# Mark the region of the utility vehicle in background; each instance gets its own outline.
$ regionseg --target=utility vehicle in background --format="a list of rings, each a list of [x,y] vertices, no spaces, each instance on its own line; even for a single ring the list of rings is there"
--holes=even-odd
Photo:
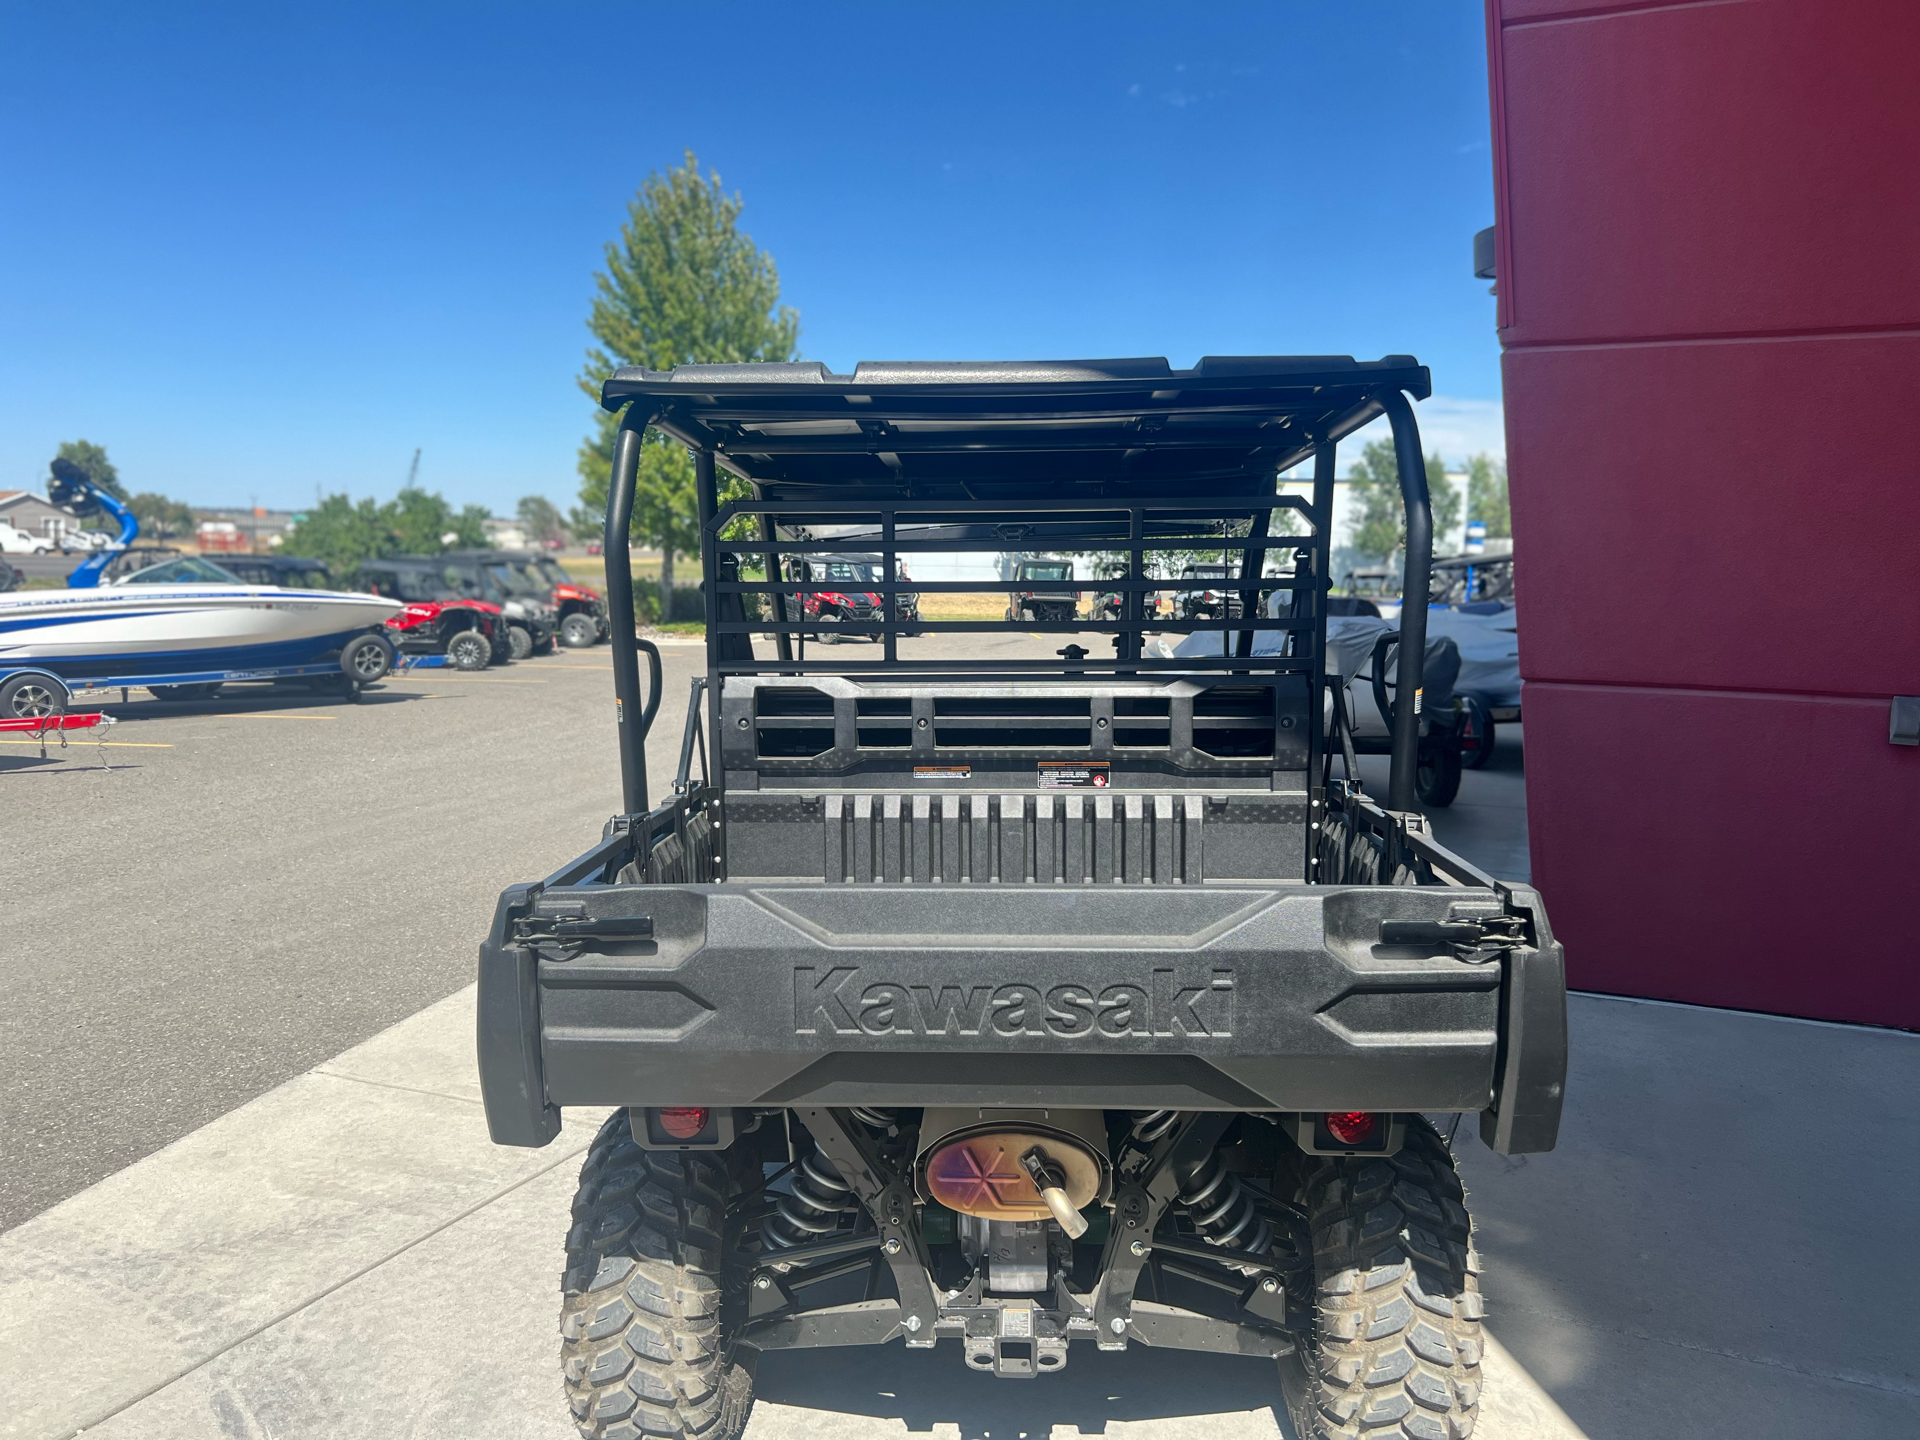
[[[1204,1350],[1269,1365],[1301,1437],[1467,1437],[1478,1413],[1483,1346],[1478,1253],[1449,1142],[1461,1116],[1501,1155],[1554,1146],[1567,1064],[1563,959],[1536,891],[1491,877],[1435,843],[1416,802],[1417,706],[1394,707],[1388,794],[1364,794],[1325,667],[1328,537],[1337,444],[1383,414],[1392,426],[1408,526],[1406,593],[1426,593],[1432,529],[1412,397],[1429,394],[1428,371],[1400,356],[1042,363],[698,365],[614,373],[601,402],[620,413],[606,524],[621,803],[596,843],[546,877],[505,891],[479,955],[478,1057],[488,1124],[499,1144],[549,1144],[567,1106],[615,1106],[588,1151],[567,1231],[560,1366],[582,1435],[736,1438],[747,1424],[756,1356],[773,1349],[905,1342],[999,1378],[1047,1377],[1083,1348]],[[659,702],[659,653],[636,638],[626,549],[641,441],[650,426],[694,451],[708,637],[669,797],[652,795],[643,744]],[[1032,551],[1124,554],[1118,618],[924,622],[909,658],[890,607],[899,555]],[[1284,603],[1186,623],[1225,636],[1212,656],[1150,653],[1144,599],[1189,583],[1156,578],[1177,554],[1226,549],[1238,574],[1261,578],[1269,550],[1288,558]],[[796,598],[835,592],[823,529],[879,532],[878,600],[864,619],[827,620]],[[1396,695],[1422,691],[1425,610],[1413,608],[1395,642]],[[1015,580],[918,582],[927,593],[1033,589]],[[1311,460],[1311,498],[1278,494],[1277,476]],[[880,649],[820,651],[826,632],[870,634]],[[720,469],[745,482],[749,499],[719,504]],[[1111,638],[1111,654],[1056,641],[1090,630]]]
[[[1382,618],[1397,621],[1401,608],[1403,574],[1389,565],[1357,566],[1341,577],[1341,586],[1346,596],[1363,600],[1374,606],[1374,612]]]
[[[1014,579],[1018,587],[1010,594],[1006,619],[1010,621],[1061,623],[1072,621],[1077,613],[1079,594],[1072,588],[1073,566],[1070,559],[1043,557],[1019,559],[1014,568]]]
[[[1228,583],[1232,578],[1232,567],[1223,562],[1197,562],[1183,567],[1180,578],[1190,586],[1174,596],[1174,613],[1179,620],[1232,618],[1241,614],[1242,598]]]
[[[351,587],[404,602],[405,609],[386,623],[397,648],[403,655],[445,655],[450,666],[466,672],[509,661],[512,650],[505,616],[500,605],[468,597],[457,575],[450,578],[443,566],[428,561],[391,557],[360,563],[349,579]]]
[[[425,563],[440,565],[450,584],[457,585],[465,595],[500,607],[504,618],[510,659],[517,660],[554,653],[559,623],[549,584],[537,571],[505,559],[500,551],[488,550],[451,551],[438,556],[416,557]]]
[[[795,556],[789,567],[800,581],[810,582],[810,588],[783,596],[787,611],[828,629],[817,632],[823,641],[832,642],[844,638],[877,638],[868,628],[847,637],[845,627],[850,624],[865,625],[881,617],[882,598],[879,593],[863,588],[873,583],[873,566],[879,557],[856,552]]]
[[[558,615],[558,643],[571,648],[585,648],[606,639],[608,631],[605,603],[600,593],[571,575],[553,555],[535,551],[496,551],[501,560],[535,576],[548,587],[549,600]]]
[[[1477,613],[1492,613],[1514,606],[1513,553],[1455,555],[1434,562],[1430,602],[1436,605],[1447,605]]]
[[[318,559],[279,554],[231,553],[220,556],[219,566],[249,584],[273,585],[286,588],[334,589],[336,584],[330,565]]]
[[[1089,611],[1089,618],[1096,620],[1119,621],[1126,612],[1127,594],[1121,589],[1104,588],[1096,592]],[[1159,620],[1162,597],[1152,593],[1140,597],[1141,617],[1150,623]],[[1108,562],[1100,570],[1102,583],[1128,579],[1128,568],[1125,563]]]

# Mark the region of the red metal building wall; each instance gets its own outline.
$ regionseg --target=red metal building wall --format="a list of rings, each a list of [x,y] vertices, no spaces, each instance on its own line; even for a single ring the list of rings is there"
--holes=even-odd
[[[1888,744],[1889,698],[1920,693],[1920,0],[1708,0],[1701,4],[1488,0],[1497,215],[1496,266],[1520,606],[1532,865],[1580,988],[1920,1029],[1920,750]]]

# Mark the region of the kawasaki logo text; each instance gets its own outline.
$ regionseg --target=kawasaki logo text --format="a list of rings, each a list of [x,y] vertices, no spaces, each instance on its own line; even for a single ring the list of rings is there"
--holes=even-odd
[[[1154,969],[1150,983],[1117,982],[1097,986],[1073,982],[1046,987],[1026,982],[931,986],[865,979],[859,966],[795,967],[795,1032],[801,1034],[1054,1036],[1060,1038],[1177,1036],[1211,1038],[1232,1035],[1234,984],[1232,969],[1217,969],[1199,983],[1181,983],[1173,969]]]

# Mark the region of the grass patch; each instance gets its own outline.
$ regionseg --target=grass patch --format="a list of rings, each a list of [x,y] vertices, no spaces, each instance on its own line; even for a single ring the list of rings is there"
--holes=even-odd
[[[931,621],[1004,621],[1008,602],[1005,593],[949,593],[922,595],[920,606],[922,618]]]
[[[606,580],[604,558],[597,556],[556,556],[563,569],[576,578],[597,588],[601,588]],[[650,558],[635,557],[630,570],[634,578],[657,581],[660,574],[660,561],[658,555]],[[682,567],[676,577],[676,584],[685,584],[686,570]],[[697,581],[698,561],[695,556],[692,578]]]

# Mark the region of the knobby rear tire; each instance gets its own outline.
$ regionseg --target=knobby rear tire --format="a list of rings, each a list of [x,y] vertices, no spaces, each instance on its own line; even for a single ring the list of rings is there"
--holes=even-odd
[[[625,1110],[616,1110],[601,1128],[584,1163],[568,1236],[561,1325],[563,1378],[575,1422],[586,1440],[738,1440],[752,1406],[752,1367],[737,1357],[721,1326],[723,1217],[729,1182],[728,1157],[710,1152],[646,1152],[634,1143]]]
[[[1299,1156],[1299,1200],[1310,1216],[1315,1256],[1315,1317],[1312,1341],[1279,1362],[1290,1416],[1302,1440],[1464,1440],[1474,1432],[1481,1381],[1483,1309],[1464,1193],[1447,1146],[1425,1121],[1416,1117],[1408,1122],[1405,1147],[1390,1159]]]

